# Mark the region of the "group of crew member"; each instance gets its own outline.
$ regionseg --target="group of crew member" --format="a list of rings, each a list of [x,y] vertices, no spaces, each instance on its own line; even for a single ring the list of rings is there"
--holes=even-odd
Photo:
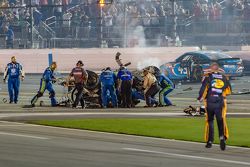
[[[146,102],[145,108],[146,107],[168,106],[173,105],[170,100],[166,97],[174,88],[174,83],[164,74],[160,74],[162,75],[156,77],[149,69],[144,69],[143,72],[144,79],[143,82],[143,93],[133,88],[133,76],[131,72],[125,67],[121,67],[118,72],[116,76],[110,67],[109,67],[102,71],[100,76],[101,86],[102,105],[105,109],[108,104],[108,100],[110,99],[113,107],[117,107],[119,102],[118,97],[120,97],[120,106],[124,108],[129,108],[134,107],[133,101],[134,99],[139,100],[145,100]],[[156,100],[155,96],[158,92],[161,98],[160,103]]]
[[[109,105],[109,101],[110,99],[113,107],[118,107],[119,105],[124,108],[130,108],[134,106],[132,102],[133,98],[141,99],[146,101],[146,107],[159,106],[167,106],[172,105],[171,101],[167,97],[168,93],[169,93],[174,89],[174,85],[171,80],[167,78],[166,74],[161,74],[160,76],[156,76],[148,69],[143,70],[144,81],[143,86],[144,92],[142,93],[133,91],[132,84],[133,86],[133,76],[131,72],[126,67],[122,66],[119,70],[117,74],[108,67],[104,70],[102,72],[100,76],[101,90],[101,99],[103,108],[107,108]],[[16,61],[16,57],[14,55],[11,59],[11,63],[7,64],[4,75],[4,83],[8,76],[8,81],[9,103],[17,103],[18,99],[20,83],[20,79],[24,81],[25,74],[23,70],[22,65]],[[36,95],[32,98],[31,105],[34,106],[40,97],[42,97],[45,91],[48,90],[51,101],[51,106],[57,106],[58,103],[55,97],[56,93],[52,84],[56,82],[56,77],[54,76],[54,72],[57,67],[57,63],[52,61],[52,64],[48,67],[45,70],[40,81],[40,87]],[[83,91],[88,79],[88,74],[83,67],[84,65],[80,59],[76,64],[76,68],[73,68],[67,79],[66,85],[68,85],[71,77],[73,77],[75,82],[75,86],[77,90],[76,98],[72,106],[73,108],[77,108],[79,101],[83,109],[85,105],[84,102]],[[155,95],[159,92],[159,96],[160,102],[155,99]]]

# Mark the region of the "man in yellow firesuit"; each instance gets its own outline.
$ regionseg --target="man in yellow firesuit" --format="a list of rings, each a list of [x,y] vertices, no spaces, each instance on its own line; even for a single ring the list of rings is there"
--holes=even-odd
[[[206,110],[206,121],[205,134],[206,148],[211,148],[214,140],[214,115],[216,118],[219,132],[220,146],[221,150],[225,150],[226,148],[226,141],[229,137],[228,130],[226,122],[226,115],[227,107],[226,96],[231,94],[231,87],[229,81],[225,75],[221,73],[221,71],[218,64],[216,63],[212,63],[210,69],[211,67],[211,71],[205,75],[199,94],[199,96],[197,99],[200,101],[204,101]]]

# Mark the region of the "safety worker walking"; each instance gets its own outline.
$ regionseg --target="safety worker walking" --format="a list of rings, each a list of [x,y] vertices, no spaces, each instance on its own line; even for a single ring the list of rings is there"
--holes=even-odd
[[[227,78],[227,77],[220,73],[220,69],[218,64],[216,63],[212,63],[211,67],[211,73],[208,73],[206,77],[204,79],[199,93],[199,97],[197,99],[200,101],[204,100],[205,104],[206,111],[206,121],[205,134],[206,148],[211,148],[214,140],[214,116],[216,116],[217,123],[219,132],[220,146],[221,150],[225,150],[226,148],[226,142],[224,142],[228,139],[229,135],[226,120],[227,105],[226,96],[230,94],[231,94],[231,88],[230,83]]]
[[[4,81],[5,83],[8,76],[8,85],[9,99],[9,103],[17,103],[18,101],[19,92],[20,82],[20,75],[23,82],[25,75],[25,74],[23,70],[22,65],[17,62],[15,56],[11,57],[11,62],[7,64],[6,69],[5,67],[4,77]]]
[[[132,102],[132,88],[133,78],[132,74],[127,68],[123,67],[122,66],[117,75],[118,81],[118,89],[120,93],[121,97],[121,104],[123,108],[131,108]]]
[[[146,107],[152,107],[153,105],[151,101],[151,97],[153,99],[155,99],[155,95],[159,92],[160,88],[158,85],[156,77],[147,69],[145,69],[143,70],[144,80],[143,86],[144,90],[144,93],[146,104],[145,108]],[[158,101],[155,100],[155,106],[158,106]]]
[[[54,75],[54,72],[57,67],[57,63],[56,62],[52,62],[52,64],[47,68],[46,69],[43,74],[40,83],[40,87],[38,92],[33,98],[31,101],[31,104],[34,108],[35,104],[40,97],[42,97],[46,89],[47,91],[48,89],[50,97],[49,95],[49,97],[51,100],[51,106],[57,106],[57,102],[55,96],[55,91],[53,87],[53,83],[57,82],[56,81],[56,79]]]
[[[116,108],[118,104],[117,99],[116,91],[115,87],[116,81],[116,76],[113,71],[112,71],[110,67],[108,67],[101,73],[100,77],[101,87],[101,92],[102,104],[103,108],[107,108],[108,102],[108,91],[111,98],[112,104],[113,105],[111,106]]]
[[[173,82],[167,77],[167,73],[166,71],[160,75],[158,79],[159,84],[161,88],[160,92],[159,93],[159,102],[160,102],[159,106],[169,106],[173,105],[171,101],[168,99],[167,95],[174,90],[175,87]]]
[[[80,102],[83,109],[85,105],[84,102],[83,93],[84,87],[87,83],[88,78],[88,74],[83,67],[84,65],[82,61],[80,60],[79,60],[76,65],[76,67],[72,69],[71,73],[70,73],[67,81],[67,85],[71,77],[74,77],[75,83],[75,87],[77,91],[76,97],[74,102],[72,106],[74,108],[76,108]]]

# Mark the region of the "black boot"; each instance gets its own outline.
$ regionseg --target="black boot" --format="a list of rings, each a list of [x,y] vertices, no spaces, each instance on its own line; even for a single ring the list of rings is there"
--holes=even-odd
[[[226,145],[224,137],[223,139],[220,139],[220,148],[223,152],[226,148]]]
[[[205,147],[207,148],[211,148],[212,146],[212,142],[210,141],[208,141]]]

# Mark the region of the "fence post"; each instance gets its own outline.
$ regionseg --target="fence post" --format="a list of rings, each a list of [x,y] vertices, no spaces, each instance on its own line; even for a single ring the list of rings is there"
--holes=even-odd
[[[53,61],[53,56],[51,51],[48,55],[48,59],[49,67],[51,65]]]

